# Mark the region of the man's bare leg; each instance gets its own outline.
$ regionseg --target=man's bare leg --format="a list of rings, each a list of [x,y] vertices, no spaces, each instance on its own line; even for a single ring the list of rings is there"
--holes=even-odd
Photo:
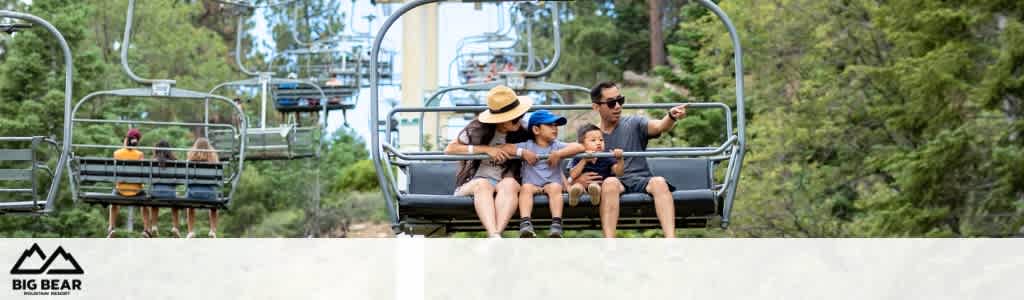
[[[647,184],[646,190],[654,199],[656,214],[664,233],[665,238],[675,238],[675,220],[674,205],[672,195],[667,183],[663,177],[652,177]]]
[[[604,180],[602,184],[602,200],[600,204],[600,215],[604,237],[611,238],[615,237],[617,222],[619,217],[620,201],[620,194],[624,191],[624,187],[617,177],[609,177]]]

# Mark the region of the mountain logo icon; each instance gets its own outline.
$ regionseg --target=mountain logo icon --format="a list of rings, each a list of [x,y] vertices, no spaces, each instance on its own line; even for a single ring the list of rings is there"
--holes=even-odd
[[[10,274],[15,275],[26,275],[45,274],[67,275],[84,274],[84,271],[72,255],[64,250],[60,245],[54,252],[47,257],[38,244],[34,243],[29,249],[25,250],[21,256],[12,268]],[[62,259],[73,267],[69,269],[50,269],[50,267],[58,258]],[[35,269],[31,268],[24,268],[23,265],[26,261],[33,261],[31,260],[43,262],[40,267]]]

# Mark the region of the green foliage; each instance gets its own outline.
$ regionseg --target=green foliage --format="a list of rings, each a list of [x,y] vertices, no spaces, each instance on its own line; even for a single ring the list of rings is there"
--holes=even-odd
[[[1020,228],[1024,191],[1021,187],[1020,140],[1022,47],[1021,26],[1024,8],[1019,4],[966,1],[786,1],[766,2],[739,0],[720,3],[736,24],[744,46],[745,77],[747,85],[748,149],[730,232],[743,236],[948,236],[1007,235]],[[689,95],[665,93],[659,101],[706,100],[734,105],[731,43],[717,19],[693,3],[681,9],[682,20],[676,42],[668,46],[674,67],[657,70],[667,82],[684,87]],[[695,120],[685,122],[670,134],[674,144],[705,143],[716,130],[701,125],[715,123],[703,112]]]
[[[364,159],[345,167],[341,170],[341,176],[339,179],[339,185],[353,191],[374,191],[380,189],[376,171],[371,160]]]
[[[229,210],[221,213],[219,230],[224,237],[255,236],[266,237],[277,236],[292,237],[334,235],[338,222],[384,221],[383,202],[378,193],[353,193],[354,190],[377,190],[377,184],[365,144],[346,131],[325,141],[321,159],[248,163]],[[217,83],[241,78],[230,66],[229,45],[214,22],[205,22],[209,6],[203,1],[187,4],[176,1],[138,1],[129,61],[138,76],[153,78],[174,78],[180,88],[205,91]],[[59,49],[45,31],[32,29],[5,40],[0,70],[0,116],[0,136],[60,135],[62,115],[63,100],[63,71]],[[37,0],[28,6],[28,11],[50,21],[63,33],[73,50],[75,62],[75,100],[96,90],[135,87],[120,71],[119,55],[126,5],[125,1],[93,0],[87,1]],[[0,217],[0,236],[37,237],[99,237],[106,233],[106,208],[72,203],[68,186],[64,184],[54,213],[40,217]],[[193,122],[201,120],[201,105],[196,102],[168,105],[161,101],[110,98],[94,102],[82,107],[77,117],[116,120],[122,118]],[[75,127],[75,142],[118,146],[127,128],[121,125],[96,124]],[[199,133],[185,128],[143,126],[143,145],[153,145],[159,140],[168,140],[173,146],[187,148]],[[79,149],[78,154],[106,156],[110,151]],[[198,218],[199,233],[208,227],[206,213],[201,211]],[[161,227],[169,230],[170,214],[162,210]],[[223,108],[213,107],[214,118],[222,117]],[[333,26],[340,26],[340,16],[332,14]],[[141,226],[136,210],[136,229]],[[121,211],[122,222],[129,208]],[[123,230],[121,236],[132,236]]]

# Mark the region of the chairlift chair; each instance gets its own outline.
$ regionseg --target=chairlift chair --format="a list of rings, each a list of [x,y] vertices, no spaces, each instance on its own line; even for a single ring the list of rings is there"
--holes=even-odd
[[[0,214],[44,214],[52,211],[59,191],[60,178],[70,154],[71,135],[69,130],[71,118],[71,106],[74,66],[70,49],[62,34],[50,23],[34,15],[4,10],[0,10],[0,18],[9,18],[23,20],[31,23],[4,24],[3,31],[10,33],[31,28],[31,24],[39,25],[48,31],[55,38],[61,49],[65,68],[65,98],[62,142],[59,143],[52,138],[41,136],[13,137],[0,137]],[[54,152],[58,157],[57,162],[51,168],[48,162]],[[51,183],[47,186],[41,184],[47,177]],[[52,155],[40,155],[46,153]]]
[[[233,87],[255,86],[260,87],[260,93],[261,100],[259,125],[248,128],[245,160],[283,160],[307,158],[319,156],[322,128],[311,126],[302,126],[294,122],[277,126],[267,126],[267,104],[268,87],[282,85],[292,85],[308,87],[316,92],[318,101],[317,106],[321,108],[324,116],[322,120],[325,125],[328,114],[328,106],[322,104],[327,98],[324,92],[318,85],[305,80],[274,78],[272,73],[250,71],[242,62],[241,55],[241,44],[243,28],[243,21],[239,15],[237,23],[237,32],[235,54],[235,62],[243,73],[255,77],[249,79],[227,82],[219,84],[212,89],[208,94],[214,94],[222,88]],[[206,132],[207,136],[215,148],[235,148],[235,142],[238,138],[234,131],[227,129],[213,129]],[[232,153],[220,153],[222,159],[233,159]],[[209,107],[206,103],[204,120],[209,121]]]
[[[709,0],[697,0],[701,5],[713,11],[727,28],[733,43],[736,87],[735,132],[733,128],[733,111],[728,105],[721,103],[690,103],[690,109],[722,109],[726,115],[725,143],[710,147],[678,147],[623,153],[627,157],[647,157],[655,175],[664,177],[678,189],[673,194],[675,205],[677,227],[705,227],[717,220],[723,229],[728,226],[745,147],[745,127],[743,91],[742,53],[735,27],[722,10]],[[475,214],[471,197],[452,197],[455,186],[454,175],[457,161],[490,159],[485,155],[446,155],[435,152],[404,153],[375,135],[371,139],[373,161],[395,232],[432,235],[458,231],[476,231],[482,228]],[[619,228],[659,228],[652,199],[646,194],[626,194],[621,196]],[[563,218],[566,228],[583,229],[599,228],[599,213],[585,195],[577,207],[566,207]],[[375,65],[380,42],[396,20],[415,7],[443,0],[415,0],[401,7],[385,22],[374,43],[374,50],[371,54],[371,65]],[[418,107],[392,109],[388,115],[405,112],[469,112],[482,111],[487,107]],[[547,198],[535,195],[534,219],[548,218]],[[371,125],[378,121],[378,91],[376,82],[371,82]],[[536,105],[533,109],[566,110],[591,110],[591,105]],[[624,109],[662,109],[673,107],[677,104],[627,104]],[[393,166],[398,166],[408,179],[408,185],[400,186],[398,177],[393,174]],[[712,175],[714,169],[724,166],[724,180],[718,183]],[[612,157],[610,153],[576,155],[578,157]],[[539,221],[534,226],[547,223]]]
[[[358,69],[349,52],[330,48],[318,48],[286,50],[282,55],[291,56],[298,58],[296,63],[286,67],[285,71],[298,75],[295,79],[304,78],[320,87],[319,89],[299,83],[291,82],[273,83],[271,92],[273,96],[275,109],[280,112],[315,112],[325,109],[319,106],[321,97],[326,97],[326,110],[347,110],[355,108],[359,84]]]
[[[124,36],[121,49],[121,62],[124,72],[133,80],[148,87],[100,91],[92,93],[79,100],[70,113],[73,122],[69,125],[68,135],[74,136],[75,125],[94,124],[111,124],[115,126],[175,126],[205,129],[222,128],[236,132],[237,141],[234,148],[215,150],[219,152],[229,152],[237,161],[223,161],[216,163],[179,160],[161,163],[152,159],[133,161],[114,160],[109,154],[123,145],[102,145],[77,142],[72,139],[71,143],[76,152],[72,152],[69,164],[73,197],[86,203],[104,205],[125,205],[188,208],[212,208],[225,209],[233,196],[244,166],[247,121],[241,108],[229,99],[221,96],[175,88],[173,80],[157,80],[138,77],[131,69],[127,60],[135,4],[135,0],[129,0]],[[237,114],[240,124],[218,124],[162,121],[93,119],[75,118],[76,114],[84,104],[108,97],[121,97],[130,101],[150,99],[183,103],[190,101],[201,102],[212,100],[224,103]],[[213,199],[201,199],[184,196],[157,196],[151,191],[155,184],[166,184],[182,186],[197,185],[214,186],[216,195]],[[135,196],[124,196],[113,191],[112,186],[117,183],[142,183],[146,192]],[[188,151],[188,148],[161,148],[138,146],[139,150],[153,150]],[[95,153],[105,153],[101,157]]]

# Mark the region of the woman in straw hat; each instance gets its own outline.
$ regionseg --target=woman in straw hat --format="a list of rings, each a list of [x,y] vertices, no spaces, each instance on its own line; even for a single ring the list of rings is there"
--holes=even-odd
[[[460,132],[459,136],[450,143],[445,150],[445,154],[486,154],[492,159],[488,160],[461,161],[457,177],[456,196],[473,196],[475,209],[477,215],[490,237],[499,237],[517,209],[521,163],[517,160],[509,160],[517,154],[515,144],[530,139],[530,133],[520,125],[520,120],[532,105],[532,99],[522,96],[517,96],[513,90],[505,86],[499,86],[490,90],[487,95],[487,110],[483,112]]]

